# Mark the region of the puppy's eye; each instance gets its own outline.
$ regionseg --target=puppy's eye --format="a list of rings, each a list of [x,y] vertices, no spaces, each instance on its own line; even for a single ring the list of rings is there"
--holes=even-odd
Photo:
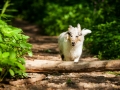
[[[76,37],[78,37],[77,35]]]
[[[71,37],[72,37],[71,32],[67,32],[67,34]]]
[[[71,33],[69,32],[66,33],[69,35],[71,35]]]

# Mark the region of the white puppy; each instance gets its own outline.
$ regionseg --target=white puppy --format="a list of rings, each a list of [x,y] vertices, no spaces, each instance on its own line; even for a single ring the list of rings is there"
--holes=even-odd
[[[68,31],[61,33],[58,39],[58,44],[60,53],[62,60],[73,60],[74,62],[78,62],[80,58],[82,53],[82,49],[84,40],[84,36],[88,34],[89,33],[91,33],[91,30],[85,29],[81,30],[81,27],[79,23],[77,26],[78,27],[73,27],[70,25],[68,29]]]

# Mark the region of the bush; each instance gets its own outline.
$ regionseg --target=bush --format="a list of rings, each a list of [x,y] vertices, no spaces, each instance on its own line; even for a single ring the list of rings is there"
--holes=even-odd
[[[8,5],[9,7],[9,3],[7,0],[2,10],[2,13],[0,15],[0,83],[7,75],[11,75],[13,77],[21,77],[21,78],[25,76],[26,76],[25,69],[25,65],[24,67],[25,61],[23,57],[27,52],[30,56],[32,56],[31,48],[31,44],[27,43],[27,41],[29,37],[23,34],[23,31],[20,29],[7,24],[6,22],[1,19],[3,19],[9,16],[5,14],[5,12]]]
[[[44,33],[48,35],[58,35],[62,32],[67,30],[69,25],[71,25],[76,26],[78,22],[79,23],[80,23],[82,27],[84,27],[88,28],[92,25],[94,20],[92,20],[94,19],[89,17],[92,17],[93,13],[94,12],[90,10],[89,6],[85,6],[81,4],[76,4],[73,6],[60,6],[59,4],[51,3],[47,3],[46,6],[46,15],[43,19],[43,25],[46,26],[42,28],[46,29],[43,31],[45,31]]]
[[[110,22],[108,24],[108,22],[104,24],[100,24],[94,27],[93,30],[92,34],[91,34],[90,38],[87,38],[86,41],[85,46],[90,50],[92,54],[98,55],[98,58],[101,59],[116,59],[120,58],[120,54],[119,56],[120,50],[120,41],[119,43],[120,39],[120,34],[119,36],[120,31],[119,29],[120,27],[119,22],[114,21]]]
[[[0,81],[4,80],[3,79],[8,73],[9,72],[11,76],[16,76],[16,75],[20,76],[24,76],[25,74],[25,68],[24,63],[25,65],[25,61],[23,57],[27,52],[30,56],[32,55],[31,50],[31,44],[27,43],[27,40],[29,37],[22,34],[22,30],[18,28],[12,27],[14,26],[7,25],[4,21],[0,20],[0,73],[1,71],[0,75],[1,73],[0,77]]]

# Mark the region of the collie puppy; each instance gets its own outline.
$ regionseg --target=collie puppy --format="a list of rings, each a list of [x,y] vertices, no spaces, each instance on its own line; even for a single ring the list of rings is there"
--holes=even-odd
[[[84,40],[84,36],[88,34],[89,33],[91,33],[91,30],[85,29],[81,30],[81,27],[79,23],[77,26],[78,27],[74,27],[70,25],[68,29],[68,31],[64,32],[59,35],[58,42],[59,51],[61,56],[62,60],[66,61],[68,60],[72,61],[71,60],[75,62],[78,62],[80,58],[82,53],[82,49]]]

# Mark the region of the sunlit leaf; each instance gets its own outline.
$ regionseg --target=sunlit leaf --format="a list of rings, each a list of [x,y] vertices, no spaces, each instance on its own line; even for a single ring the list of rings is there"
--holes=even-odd
[[[14,33],[16,33],[17,34],[22,32],[22,30],[18,28],[14,28]]]
[[[2,70],[2,68],[0,68],[0,73]]]
[[[24,42],[19,44],[21,45],[20,46],[23,48],[28,48],[32,46],[31,44]]]
[[[2,49],[0,49],[0,60],[2,57]]]
[[[3,42],[3,39],[1,33],[0,36],[0,42]]]
[[[28,55],[32,57],[33,55],[32,51],[28,51]]]
[[[28,36],[22,35],[24,39],[28,39],[30,37]]]
[[[11,50],[9,58],[11,59],[11,60],[16,58],[16,54],[13,50],[12,52]]]
[[[28,76],[28,74],[24,72],[23,71],[23,76],[26,77]]]
[[[11,54],[9,52],[5,52],[2,54],[2,58],[6,58]]]
[[[14,76],[15,74],[13,70],[11,69],[9,69],[9,72],[11,76]]]
[[[26,44],[25,43],[21,43],[20,46],[23,48],[27,48]]]
[[[18,61],[22,63],[20,64],[25,64],[25,59],[23,58],[18,58]]]
[[[20,63],[18,63],[16,62],[17,65],[20,69],[25,70],[25,66]]]

